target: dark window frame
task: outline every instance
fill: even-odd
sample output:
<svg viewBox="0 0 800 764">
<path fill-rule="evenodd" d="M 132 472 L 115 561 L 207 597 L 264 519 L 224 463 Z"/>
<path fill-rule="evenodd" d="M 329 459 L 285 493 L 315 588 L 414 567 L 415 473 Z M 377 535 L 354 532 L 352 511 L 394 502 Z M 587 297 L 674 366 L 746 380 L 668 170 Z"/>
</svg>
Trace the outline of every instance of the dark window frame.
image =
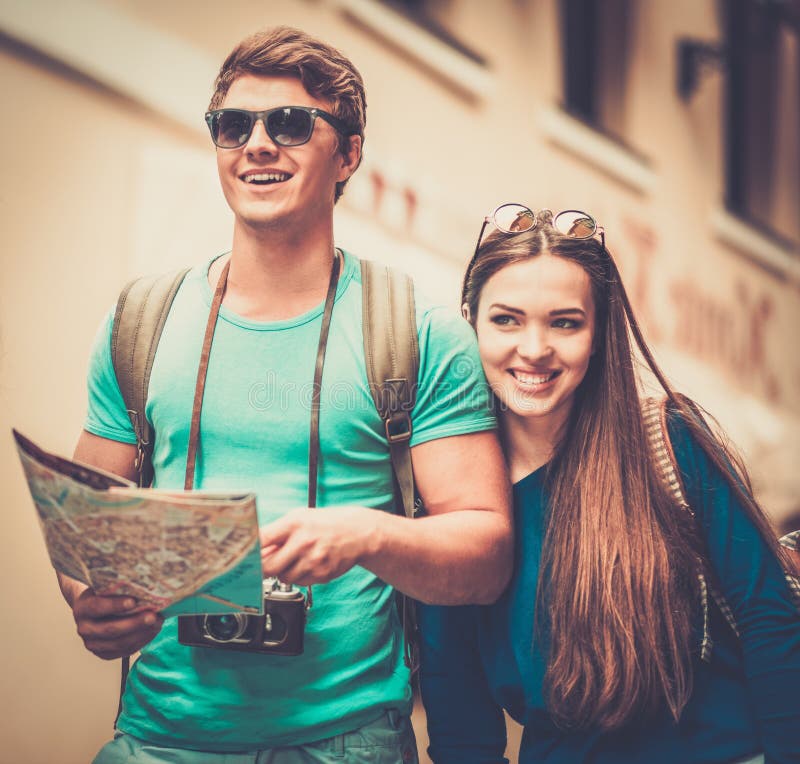
<svg viewBox="0 0 800 764">
<path fill-rule="evenodd" d="M 800 32 L 800 13 L 784 0 L 725 0 L 724 10 L 725 62 L 726 74 L 724 118 L 724 204 L 727 211 L 778 245 L 796 250 L 800 239 L 794 240 L 777 231 L 754 210 L 754 204 L 748 193 L 754 182 L 749 170 L 753 165 L 752 151 L 766 150 L 750 133 L 750 122 L 754 106 L 753 100 L 748 99 L 748 78 L 752 76 L 751 69 L 777 64 L 776 40 L 781 24 Z M 761 119 L 768 123 L 777 115 L 762 115 Z M 762 98 L 762 105 L 769 98 Z"/>
<path fill-rule="evenodd" d="M 381 4 L 394 11 L 418 26 L 433 37 L 466 58 L 483 67 L 488 67 L 488 60 L 483 56 L 467 45 L 451 33 L 434 18 L 425 11 L 425 0 L 378 0 Z"/>
<path fill-rule="evenodd" d="M 601 106 L 602 94 L 599 73 L 601 46 L 599 31 L 601 24 L 600 14 L 604 12 L 603 0 L 560 0 L 559 12 L 562 60 L 562 99 L 560 106 L 564 112 L 604 137 L 644 164 L 650 164 L 650 158 L 634 147 L 621 135 L 604 123 Z"/>
</svg>

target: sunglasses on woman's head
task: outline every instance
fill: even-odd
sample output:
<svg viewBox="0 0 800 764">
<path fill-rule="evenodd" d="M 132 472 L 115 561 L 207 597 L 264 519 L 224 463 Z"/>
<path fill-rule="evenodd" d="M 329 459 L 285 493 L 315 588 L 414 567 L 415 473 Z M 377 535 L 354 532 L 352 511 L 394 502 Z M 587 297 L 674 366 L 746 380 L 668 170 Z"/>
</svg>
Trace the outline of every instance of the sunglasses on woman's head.
<svg viewBox="0 0 800 764">
<path fill-rule="evenodd" d="M 240 148 L 248 142 L 257 121 L 262 121 L 269 137 L 276 144 L 282 146 L 297 146 L 307 143 L 311 138 L 317 116 L 327 122 L 342 135 L 349 136 L 357 133 L 347 127 L 344 122 L 321 109 L 299 106 L 286 106 L 260 111 L 251 111 L 243 109 L 227 108 L 208 111 L 205 116 L 214 144 L 219 148 L 230 149 Z"/>
<path fill-rule="evenodd" d="M 542 210 L 538 215 L 526 206 L 515 203 L 507 203 L 497 207 L 491 215 L 485 217 L 479 234 L 474 253 L 468 265 L 464 278 L 462 289 L 462 303 L 464 302 L 466 287 L 479 252 L 480 246 L 486 226 L 491 223 L 502 232 L 513 235 L 532 230 L 539 224 L 539 217 L 547 214 L 547 218 L 552 218 L 552 226 L 565 236 L 576 239 L 587 239 L 599 233 L 601 237 L 602 245 L 605 250 L 604 231 L 597 224 L 596 220 L 587 213 L 579 210 L 564 210 L 553 217 L 549 210 Z"/>
</svg>

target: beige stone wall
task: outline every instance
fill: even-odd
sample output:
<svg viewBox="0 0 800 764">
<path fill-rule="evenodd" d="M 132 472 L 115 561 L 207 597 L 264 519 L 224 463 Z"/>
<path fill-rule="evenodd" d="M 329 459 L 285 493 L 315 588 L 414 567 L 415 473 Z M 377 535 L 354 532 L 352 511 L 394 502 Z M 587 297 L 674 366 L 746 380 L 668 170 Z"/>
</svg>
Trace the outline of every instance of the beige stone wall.
<svg viewBox="0 0 800 764">
<path fill-rule="evenodd" d="M 674 93 L 674 46 L 677 35 L 719 38 L 712 0 L 642 3 L 636 21 L 624 123 L 628 142 L 645 162 L 583 131 L 559 113 L 560 63 L 555 0 L 449 3 L 451 29 L 491 62 L 488 84 L 477 95 L 453 84 L 448 73 L 390 43 L 333 0 L 290 0 L 217 3 L 182 0 L 115 0 L 74 2 L 69 26 L 47 11 L 34 41 L 15 24 L 49 3 L 5 1 L 0 15 L 0 83 L 6 108 L 0 127 L 0 229 L 2 236 L 0 295 L 0 423 L 6 432 L 11 424 L 54 450 L 70 453 L 85 411 L 84 372 L 93 334 L 121 285 L 131 274 L 204 259 L 228 245 L 230 218 L 216 184 L 213 156 L 202 120 L 214 67 L 244 34 L 273 23 L 295 24 L 338 45 L 359 65 L 368 86 L 369 103 L 366 159 L 337 211 L 337 241 L 358 253 L 395 262 L 413 273 L 426 290 L 455 306 L 461 272 L 485 214 L 502 201 L 521 201 L 536 207 L 585 208 L 600 220 L 667 375 L 719 417 L 750 458 L 765 503 L 776 517 L 797 507 L 800 416 L 800 356 L 794 336 L 800 319 L 797 267 L 779 278 L 753 262 L 760 244 L 732 246 L 720 236 L 717 212 L 722 207 L 721 75 L 710 73 L 688 105 Z M 116 704 L 117 665 L 101 663 L 83 650 L 57 588 L 8 434 L 0 440 L 0 466 L 5 524 L 1 542 L 3 635 L 2 737 L 8 761 L 84 763 L 109 735 Z M 58 47 L 85 34 L 83 59 Z M 110 27 L 105 53 L 95 44 L 105 18 Z M 138 75 L 138 92 L 125 85 L 125 73 Z M 188 51 L 212 69 L 186 65 Z M 175 42 L 163 50 L 153 40 Z M 204 82 L 191 80 L 202 69 Z"/>
</svg>

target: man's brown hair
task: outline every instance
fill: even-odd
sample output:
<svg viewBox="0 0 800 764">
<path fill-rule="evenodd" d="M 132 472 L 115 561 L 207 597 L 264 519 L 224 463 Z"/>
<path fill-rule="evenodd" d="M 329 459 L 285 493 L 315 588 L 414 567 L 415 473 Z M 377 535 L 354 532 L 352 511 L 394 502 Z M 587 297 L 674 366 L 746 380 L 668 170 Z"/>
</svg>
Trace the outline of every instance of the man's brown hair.
<svg viewBox="0 0 800 764">
<path fill-rule="evenodd" d="M 259 76 L 289 76 L 298 78 L 310 95 L 331 102 L 333 114 L 344 122 L 352 132 L 363 139 L 366 120 L 366 98 L 362 77 L 351 61 L 333 47 L 299 30 L 290 27 L 280 26 L 256 33 L 246 38 L 234 48 L 223 63 L 215 81 L 209 109 L 220 108 L 231 85 L 238 77 L 249 74 Z M 339 150 L 345 155 L 350 146 L 349 136 L 339 135 Z M 339 199 L 347 181 L 336 183 L 335 200 Z"/>
</svg>

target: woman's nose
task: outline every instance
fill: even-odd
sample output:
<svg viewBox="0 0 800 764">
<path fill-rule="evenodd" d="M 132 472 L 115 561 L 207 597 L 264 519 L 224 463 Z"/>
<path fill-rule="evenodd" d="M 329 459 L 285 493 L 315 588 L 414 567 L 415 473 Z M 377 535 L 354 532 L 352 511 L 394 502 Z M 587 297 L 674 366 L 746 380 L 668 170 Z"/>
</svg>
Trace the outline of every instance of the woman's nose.
<svg viewBox="0 0 800 764">
<path fill-rule="evenodd" d="M 552 354 L 552 348 L 549 342 L 548 333 L 540 328 L 530 328 L 521 335 L 517 350 L 521 358 L 531 361 L 545 358 Z"/>
</svg>

